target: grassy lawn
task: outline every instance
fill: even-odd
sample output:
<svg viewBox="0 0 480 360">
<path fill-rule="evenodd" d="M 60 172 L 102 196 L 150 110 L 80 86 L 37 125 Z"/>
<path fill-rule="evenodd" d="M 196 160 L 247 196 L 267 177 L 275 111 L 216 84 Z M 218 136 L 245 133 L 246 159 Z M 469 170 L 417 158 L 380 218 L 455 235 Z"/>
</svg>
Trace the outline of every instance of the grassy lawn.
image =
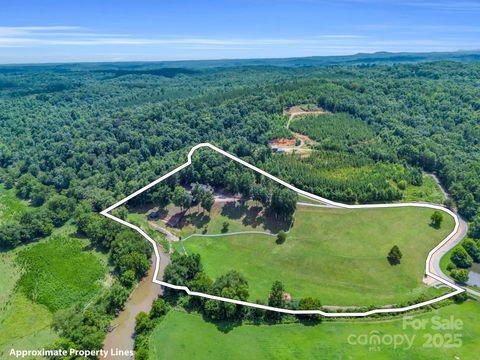
<svg viewBox="0 0 480 360">
<path fill-rule="evenodd" d="M 270 217 L 263 217 L 263 208 L 251 200 L 243 206 L 239 201 L 219 204 L 215 204 L 209 213 L 197 209 L 197 207 L 193 207 L 187 211 L 182 219 L 176 227 L 167 226 L 165 222 L 161 220 L 155 220 L 153 222 L 182 238 L 186 237 L 193 234 L 221 234 L 224 221 L 229 223 L 228 232 L 251 231 L 261 231 L 265 232 L 276 233 L 281 229 L 285 230 L 289 228 L 289 223 L 280 222 Z M 128 220 L 145 228 L 148 224 L 147 217 L 148 212 L 157 208 L 151 208 L 140 212 L 130 212 L 128 215 Z M 167 207 L 171 212 L 174 207 L 170 205 Z"/>
<path fill-rule="evenodd" d="M 410 321 L 404 323 L 402 318 L 380 321 L 340 321 L 324 322 L 315 326 L 307 326 L 300 324 L 270 325 L 241 325 L 228 332 L 219 330 L 217 324 L 204 321 L 201 316 L 172 310 L 155 329 L 150 342 L 150 360 L 173 359 L 286 359 L 442 359 L 471 359 L 478 358 L 478 338 L 480 334 L 480 303 L 471 301 L 460 305 L 451 305 L 431 312 L 415 315 L 415 319 L 425 322 L 425 327 L 419 330 L 412 329 Z M 457 333 L 462 342 L 462 346 L 453 348 L 437 346 L 428 347 L 428 339 L 432 334 L 439 342 L 444 340 Z M 447 320 L 451 318 L 462 321 L 458 330 L 447 329 L 441 330 L 434 329 L 436 319 Z M 371 334 L 379 336 L 386 341 L 373 349 L 369 344 L 358 344 L 362 338 L 371 339 Z M 388 343 L 388 339 L 394 336 L 407 336 L 414 344 L 409 348 L 404 337 L 404 343 L 395 347 L 393 343 Z"/>
<path fill-rule="evenodd" d="M 297 209 L 294 225 L 285 243 L 281 245 L 275 244 L 275 238 L 263 235 L 236 235 L 212 238 L 193 237 L 183 242 L 187 252 L 201 254 L 205 270 L 213 279 L 232 269 L 242 272 L 248 280 L 251 300 L 267 299 L 272 282 L 280 279 L 294 298 L 312 296 L 317 297 L 326 305 L 343 305 L 360 306 L 394 304 L 414 299 L 427 290 L 422 281 L 427 253 L 453 229 L 454 219 L 445 214 L 441 229 L 435 229 L 429 225 L 433 210 L 424 208 L 412 208 L 364 209 L 354 210 L 314 208 L 301 206 Z M 400 266 L 390 266 L 386 259 L 387 254 L 394 244 L 399 246 L 403 256 Z M 428 297 L 437 294 L 439 290 L 428 289 Z"/>
<path fill-rule="evenodd" d="M 14 290 L 16 284 L 21 275 L 20 268 L 16 262 L 16 254 L 12 251 L 8 251 L 6 252 L 0 252 L 0 311 L 4 308 L 9 301 L 10 297 Z"/>
<path fill-rule="evenodd" d="M 29 207 L 28 203 L 17 198 L 14 189 L 5 189 L 4 185 L 0 183 L 0 224 L 19 218 L 24 212 L 28 211 Z"/>
<path fill-rule="evenodd" d="M 53 342 L 58 337 L 50 327 L 53 315 L 44 305 L 37 304 L 31 301 L 23 294 L 20 292 L 11 295 L 10 300 L 11 304 L 0 315 L 0 358 L 7 358 L 8 351 L 12 348 L 23 349 L 34 349 L 43 347 Z"/>
<path fill-rule="evenodd" d="M 301 202 L 313 204 L 322 204 L 322 202 L 318 201 L 305 197 L 301 195 L 299 195 L 298 198 L 298 202 Z"/>
<path fill-rule="evenodd" d="M 423 178 L 423 182 L 421 186 L 408 185 L 404 193 L 404 197 L 401 201 L 405 202 L 420 201 L 424 201 L 432 203 L 442 204 L 445 199 L 438 185 L 430 175 L 424 174 Z"/>
</svg>

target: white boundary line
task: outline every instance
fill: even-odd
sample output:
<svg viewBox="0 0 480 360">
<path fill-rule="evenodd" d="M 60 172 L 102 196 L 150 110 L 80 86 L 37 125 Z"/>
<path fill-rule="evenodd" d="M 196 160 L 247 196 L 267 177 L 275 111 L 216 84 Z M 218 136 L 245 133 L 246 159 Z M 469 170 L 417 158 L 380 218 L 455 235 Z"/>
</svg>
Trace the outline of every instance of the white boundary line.
<svg viewBox="0 0 480 360">
<path fill-rule="evenodd" d="M 135 230 L 148 240 L 153 246 L 156 257 L 156 265 L 153 278 L 153 282 L 169 288 L 185 291 L 188 295 L 197 296 L 266 310 L 295 315 L 317 314 L 327 317 L 363 317 L 376 314 L 385 313 L 400 313 L 436 303 L 449 298 L 465 291 L 465 290 L 454 283 L 446 280 L 429 271 L 429 264 L 434 253 L 453 237 L 457 232 L 459 228 L 459 219 L 457 215 L 443 206 L 425 203 L 406 203 L 351 205 L 332 201 L 299 189 L 276 177 L 213 145 L 209 143 L 200 143 L 192 148 L 188 154 L 188 161 L 173 170 L 102 211 L 101 214 L 117 222 Z M 440 282 L 454 290 L 454 291 L 436 298 L 409 306 L 398 308 L 384 308 L 376 309 L 364 312 L 346 312 L 332 313 L 319 310 L 294 310 L 279 308 L 243 301 L 192 291 L 188 287 L 184 286 L 174 285 L 157 279 L 160 262 L 159 250 L 155 241 L 139 227 L 129 223 L 112 215 L 109 212 L 125 203 L 134 197 L 147 190 L 190 165 L 192 162 L 192 156 L 195 151 L 203 147 L 207 147 L 265 176 L 305 197 L 320 201 L 332 206 L 340 208 L 351 209 L 385 208 L 404 207 L 421 207 L 439 210 L 447 213 L 453 217 L 455 221 L 455 226 L 453 231 L 433 249 L 429 253 L 426 260 L 425 274 Z"/>
</svg>

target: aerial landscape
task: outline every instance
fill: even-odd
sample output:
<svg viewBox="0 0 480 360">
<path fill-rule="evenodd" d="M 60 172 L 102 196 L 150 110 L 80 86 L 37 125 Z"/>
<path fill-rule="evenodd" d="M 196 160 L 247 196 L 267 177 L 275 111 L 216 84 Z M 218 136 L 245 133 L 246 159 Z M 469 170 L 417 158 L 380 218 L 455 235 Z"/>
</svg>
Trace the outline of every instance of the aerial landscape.
<svg viewBox="0 0 480 360">
<path fill-rule="evenodd" d="M 17 359 L 152 359 L 479 359 L 480 341 L 480 47 L 477 3 L 448 1 L 388 3 L 374 0 L 311 1 L 141 2 L 105 0 L 66 4 L 56 0 L 1 2 L 0 21 L 0 360 Z"/>
</svg>

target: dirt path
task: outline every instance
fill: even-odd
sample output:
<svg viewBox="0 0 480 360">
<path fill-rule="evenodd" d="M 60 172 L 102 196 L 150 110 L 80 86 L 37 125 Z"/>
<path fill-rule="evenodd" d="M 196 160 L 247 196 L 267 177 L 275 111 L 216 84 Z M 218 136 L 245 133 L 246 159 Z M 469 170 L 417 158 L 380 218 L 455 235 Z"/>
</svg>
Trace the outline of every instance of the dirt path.
<svg viewBox="0 0 480 360">
<path fill-rule="evenodd" d="M 298 133 L 291 131 L 291 132 L 299 142 L 299 144 L 294 146 L 288 146 L 280 147 L 283 151 L 288 152 L 299 151 L 304 152 L 307 154 L 312 150 L 306 147 L 309 144 L 315 144 L 315 142 L 306 135 Z M 322 109 L 313 110 L 309 111 L 304 110 L 299 107 L 291 107 L 288 111 L 284 111 L 284 114 L 288 114 L 289 116 L 286 126 L 287 130 L 289 130 L 290 125 L 292 121 L 295 117 L 311 115 L 318 115 L 327 113 Z"/>
<path fill-rule="evenodd" d="M 152 221 L 148 221 L 148 223 L 151 227 L 165 235 L 167 240 L 170 241 L 179 241 L 179 240 L 178 236 L 175 235 L 166 229 L 162 227 L 156 223 Z"/>
<path fill-rule="evenodd" d="M 290 124 L 293 119 L 293 118 L 304 115 L 316 115 L 325 114 L 326 112 L 325 110 L 321 109 L 309 111 L 306 111 L 299 108 L 293 108 L 289 111 L 285 112 L 285 114 L 289 114 L 290 115 L 287 123 L 286 128 L 289 129 Z"/>
<path fill-rule="evenodd" d="M 221 194 L 214 194 L 214 197 L 215 203 L 220 203 L 235 202 L 239 199 L 229 195 Z"/>
<path fill-rule="evenodd" d="M 434 180 L 437 184 L 439 186 L 440 190 L 444 197 L 446 199 L 450 198 L 450 197 L 449 193 L 445 190 L 439 179 L 436 175 L 432 173 L 428 173 Z"/>
</svg>

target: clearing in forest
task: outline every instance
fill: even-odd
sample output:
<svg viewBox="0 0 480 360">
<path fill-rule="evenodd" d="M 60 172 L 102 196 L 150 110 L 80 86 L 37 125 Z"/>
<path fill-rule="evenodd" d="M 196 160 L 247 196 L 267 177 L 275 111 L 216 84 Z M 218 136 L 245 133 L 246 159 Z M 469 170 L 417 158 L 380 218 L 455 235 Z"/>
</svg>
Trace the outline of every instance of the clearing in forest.
<svg viewBox="0 0 480 360">
<path fill-rule="evenodd" d="M 371 205 L 367 208 L 357 205 L 346 205 L 319 198 L 331 206 L 324 208 L 299 204 L 287 222 L 272 206 L 276 192 L 291 192 L 298 201 L 298 195 L 315 197 L 278 180 L 279 184 L 269 184 L 270 179 L 274 177 L 239 160 L 240 164 L 253 168 L 267 179 L 230 161 L 222 162 L 202 150 L 202 158 L 192 158 L 195 148 L 189 153 L 189 162 L 139 191 L 152 190 L 142 197 L 143 211 L 132 215 L 144 220 L 138 223 L 151 228 L 145 229 L 148 233 L 160 226 L 174 236 L 173 247 L 179 253 L 200 253 L 205 272 L 212 279 L 231 270 L 241 272 L 249 284 L 249 301 L 267 300 L 272 282 L 279 280 L 283 282 L 290 302 L 306 297 L 317 297 L 326 305 L 355 307 L 404 305 L 408 302 L 418 303 L 446 293 L 447 289 L 428 288 L 421 283 L 425 270 L 425 260 L 432 248 L 454 233 L 455 220 L 447 210 L 441 228 L 432 227 L 430 217 L 439 206 L 401 204 L 391 205 Z M 196 201 L 194 193 L 200 186 L 212 195 L 212 203 L 206 210 L 202 202 Z M 395 244 L 402 250 L 403 258 L 399 265 L 393 266 L 387 260 L 387 254 Z M 242 181 L 248 178 L 249 188 L 261 187 L 269 193 L 264 201 L 258 200 L 263 196 L 249 192 L 242 193 Z M 130 208 L 134 209 L 137 192 L 101 213 L 117 220 L 107 212 L 131 199 Z M 281 230 L 287 231 L 287 240 L 281 244 L 276 240 L 276 234 Z M 150 208 L 144 204 L 148 199 L 162 202 L 162 206 Z M 215 183 L 225 182 L 220 194 L 215 191 Z M 158 186 L 154 186 L 175 173 L 175 177 Z M 209 147 L 223 154 L 227 154 L 208 144 Z M 180 217 L 175 222 L 171 223 L 172 217 Z M 277 219 L 270 224 L 268 219 Z"/>
</svg>

